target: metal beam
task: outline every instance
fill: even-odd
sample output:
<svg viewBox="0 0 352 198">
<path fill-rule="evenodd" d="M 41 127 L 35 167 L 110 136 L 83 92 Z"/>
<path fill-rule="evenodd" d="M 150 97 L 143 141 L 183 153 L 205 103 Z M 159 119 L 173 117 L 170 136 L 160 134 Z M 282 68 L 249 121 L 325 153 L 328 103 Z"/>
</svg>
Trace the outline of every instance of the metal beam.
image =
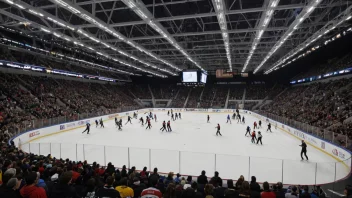
<svg viewBox="0 0 352 198">
<path fill-rule="evenodd" d="M 191 19 L 197 18 L 212 17 L 216 17 L 216 13 L 214 11 L 210 13 L 195 14 L 189 15 L 184 15 L 168 17 L 157 18 L 153 20 L 159 22 L 170 21 L 178 20 Z M 265 8 L 261 7 L 259 8 L 251 8 L 239 10 L 229 10 L 225 11 L 225 15 L 243 14 L 247 13 L 260 12 L 265 11 Z M 135 25 L 148 24 L 144 21 L 133 21 L 129 22 L 125 22 L 109 24 L 109 27 L 118 27 Z M 277 6 L 275 10 L 285 10 L 303 8 L 305 4 L 295 4 L 293 5 L 289 5 Z M 83 24 L 85 25 L 80 25 L 77 27 L 84 28 L 90 28 L 95 27 L 94 25 L 90 24 Z M 108 11 L 110 10 L 106 10 L 104 11 Z M 96 11 L 96 13 L 98 12 L 100 11 Z"/>
</svg>

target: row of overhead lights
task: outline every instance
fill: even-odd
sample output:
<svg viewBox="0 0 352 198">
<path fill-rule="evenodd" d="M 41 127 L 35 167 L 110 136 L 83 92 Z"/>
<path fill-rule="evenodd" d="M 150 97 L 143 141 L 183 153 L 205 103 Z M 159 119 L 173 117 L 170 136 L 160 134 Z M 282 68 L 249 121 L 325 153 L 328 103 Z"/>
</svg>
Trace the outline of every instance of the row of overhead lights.
<svg viewBox="0 0 352 198">
<path fill-rule="evenodd" d="M 160 77 L 165 78 L 168 76 L 163 75 L 147 70 L 137 67 L 127 62 L 120 59 L 111 57 L 103 53 L 96 50 L 92 47 L 86 46 L 80 42 L 72 41 L 71 42 L 71 38 L 59 32 L 55 32 L 48 29 L 44 27 L 40 27 L 40 30 L 46 33 L 49 33 L 57 37 L 73 43 L 80 46 L 95 52 L 98 54 L 110 59 L 114 60 L 114 61 L 129 67 L 131 67 L 140 71 L 154 75 Z M 77 30 L 77 32 L 81 34 L 98 43 L 100 43 L 106 46 L 115 51 L 122 52 L 122 51 L 103 42 L 94 38 L 83 31 L 81 30 Z M 34 10 L 35 9 L 28 8 L 28 12 L 40 17 L 44 18 L 49 20 L 63 27 L 64 23 L 52 19 L 48 19 L 49 17 L 46 18 L 45 15 L 39 12 Z M 149 67 L 156 67 L 158 70 L 170 73 L 173 75 L 177 75 L 167 70 L 158 68 L 155 66 L 151 64 L 147 63 Z M 7 0 L 8 3 L 14 5 L 19 5 L 10 0 Z M 23 7 L 20 9 L 27 9 L 22 5 L 19 6 Z M 123 52 L 122 55 L 127 55 L 127 54 Z M 134 58 L 136 60 L 140 60 L 135 57 Z M 146 63 L 144 61 L 140 61 L 138 62 L 142 62 Z M 68 9 L 72 11 L 74 9 Z M 75 30 L 74 27 L 73 30 Z"/>
<path fill-rule="evenodd" d="M 193 59 L 192 58 L 177 42 L 166 30 L 165 31 L 161 24 L 157 22 L 154 22 L 150 16 L 149 18 L 147 13 L 146 13 L 136 5 L 134 1 L 128 0 L 122 0 L 122 1 L 148 24 L 150 26 L 156 31 L 163 36 L 164 40 L 165 39 L 178 50 L 191 62 L 203 71 L 205 71 L 200 65 L 200 64 Z"/>
<path fill-rule="evenodd" d="M 290 59 L 298 53 L 300 52 L 320 38 L 334 29 L 339 25 L 345 21 L 352 19 L 352 15 L 350 15 L 342 18 L 341 18 L 339 22 L 331 28 L 330 28 L 326 30 L 322 28 L 323 31 L 317 33 L 310 37 L 307 41 L 303 43 L 299 46 L 286 55 L 286 57 L 281 60 L 280 60 L 271 68 L 264 72 L 264 74 L 268 74 L 279 69 L 284 67 L 289 64 L 290 64 L 303 57 L 304 57 L 314 51 L 320 47 L 321 46 L 317 45 L 311 48 L 305 52 L 301 54 L 295 58 L 287 62 L 286 61 Z M 325 41 L 324 44 L 325 45 L 341 37 L 342 35 L 339 33 L 333 37 L 332 38 Z M 350 28 L 343 32 L 343 37 L 345 34 L 352 31 L 352 28 Z"/>
<path fill-rule="evenodd" d="M 76 58 L 66 55 L 53 51 L 49 51 L 45 49 L 37 47 L 32 46 L 28 44 L 26 44 L 20 43 L 20 42 L 5 38 L 1 38 L 5 41 L 19 45 L 24 46 L 30 49 L 36 50 L 42 52 L 53 55 L 56 55 L 62 59 L 66 58 L 70 60 L 76 61 L 90 65 L 96 67 L 102 68 L 109 71 L 113 71 L 117 73 L 121 73 L 131 75 L 136 75 L 136 74 L 129 72 L 128 72 L 114 68 L 105 66 L 91 62 Z M 1 27 L 3 28 L 3 26 L 0 26 Z M 25 47 L 24 49 L 26 49 Z"/>
<path fill-rule="evenodd" d="M 272 0 L 274 1 L 270 1 L 269 4 L 268 8 L 265 13 L 265 17 L 263 22 L 261 23 L 263 24 L 259 24 L 259 31 L 256 32 L 256 36 L 252 44 L 252 47 L 246 61 L 242 70 L 242 72 L 245 72 L 246 69 L 256 48 L 260 41 L 263 34 L 271 19 L 274 12 L 274 8 L 278 5 L 279 0 Z"/>
<path fill-rule="evenodd" d="M 110 28 L 98 22 L 98 21 L 77 9 L 62 0 L 51 0 L 55 3 L 75 14 L 80 17 L 96 25 L 101 29 L 117 38 L 123 42 L 124 42 L 135 48 L 140 51 L 152 57 L 157 60 L 162 62 L 172 68 L 178 71 L 181 71 L 181 69 L 175 66 L 169 62 L 165 60 L 158 57 L 143 47 L 133 41 L 128 40 L 125 36 L 120 33 L 110 29 Z M 167 70 L 163 69 L 157 69 L 168 73 L 175 76 L 176 74 L 172 73 Z M 146 66 L 152 66 L 152 64 L 147 63 L 150 64 Z M 145 63 L 146 62 L 142 63 L 145 64 Z"/>
<path fill-rule="evenodd" d="M 214 6 L 216 10 L 218 22 L 219 22 L 220 27 L 222 34 L 222 36 L 224 43 L 229 66 L 229 70 L 232 71 L 232 64 L 230 47 L 229 42 L 229 36 L 227 30 L 227 24 L 225 16 L 225 11 L 224 7 L 223 0 L 213 0 L 213 2 L 215 2 Z"/>
<path fill-rule="evenodd" d="M 275 45 L 270 51 L 264 59 L 260 64 L 254 71 L 254 74 L 258 72 L 259 70 L 274 53 L 281 47 L 292 34 L 293 32 L 297 30 L 299 25 L 311 14 L 316 7 L 322 0 L 313 0 L 315 1 L 311 1 L 310 5 L 305 8 L 299 15 L 297 19 L 290 25 L 289 31 L 286 32 Z"/>
</svg>

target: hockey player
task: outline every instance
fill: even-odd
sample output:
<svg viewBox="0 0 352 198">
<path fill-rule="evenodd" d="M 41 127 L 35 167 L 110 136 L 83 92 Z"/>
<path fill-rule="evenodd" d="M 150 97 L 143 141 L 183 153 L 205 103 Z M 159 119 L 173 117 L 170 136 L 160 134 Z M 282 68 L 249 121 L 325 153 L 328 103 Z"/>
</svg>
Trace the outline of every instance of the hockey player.
<svg viewBox="0 0 352 198">
<path fill-rule="evenodd" d="M 181 117 L 181 113 L 179 111 L 179 119 L 183 119 Z"/>
<path fill-rule="evenodd" d="M 149 116 L 152 120 L 153 119 L 153 115 L 151 111 L 149 114 Z"/>
<path fill-rule="evenodd" d="M 207 119 L 207 123 L 211 122 L 210 121 L 210 116 L 208 114 Z"/>
<path fill-rule="evenodd" d="M 135 111 L 133 114 L 133 116 L 136 120 L 137 119 L 137 115 Z"/>
<path fill-rule="evenodd" d="M 98 125 L 98 120 L 95 120 L 96 125 L 96 129 L 97 128 L 99 124 Z"/>
<path fill-rule="evenodd" d="M 258 135 L 257 144 L 259 143 L 259 140 L 262 146 L 262 135 L 260 131 L 258 131 Z"/>
<path fill-rule="evenodd" d="M 219 122 L 215 128 L 217 128 L 216 136 L 218 136 L 219 133 L 221 137 L 222 135 L 220 132 L 220 127 Z"/>
<path fill-rule="evenodd" d="M 245 123 L 245 117 L 243 115 L 242 119 L 242 123 L 246 124 Z"/>
<path fill-rule="evenodd" d="M 167 130 L 168 132 L 172 132 L 170 121 L 170 119 L 167 123 Z"/>
<path fill-rule="evenodd" d="M 157 118 L 156 114 L 154 114 L 154 118 L 155 122 L 157 122 Z"/>
<path fill-rule="evenodd" d="M 148 124 L 146 128 L 147 130 L 148 128 L 151 129 L 151 124 L 150 119 L 147 119 L 147 124 Z"/>
<path fill-rule="evenodd" d="M 143 127 L 144 125 L 144 120 L 142 116 L 139 120 L 140 120 L 139 124 L 140 122 Z"/>
<path fill-rule="evenodd" d="M 175 113 L 175 120 L 178 119 L 178 113 Z"/>
<path fill-rule="evenodd" d="M 118 127 L 118 120 L 116 116 L 115 119 L 115 126 Z"/>
<path fill-rule="evenodd" d="M 261 128 L 261 124 L 262 124 L 261 120 L 259 120 L 259 128 Z"/>
<path fill-rule="evenodd" d="M 86 124 L 86 128 L 82 133 L 82 134 L 86 132 L 86 130 L 88 135 L 90 131 L 90 125 L 91 127 L 90 123 L 87 122 Z"/>
<path fill-rule="evenodd" d="M 237 109 L 236 108 L 236 113 L 239 114 L 239 110 Z"/>
<path fill-rule="evenodd" d="M 231 121 L 229 113 L 227 117 L 227 122 L 226 123 L 230 122 L 230 124 L 232 124 Z"/>
<path fill-rule="evenodd" d="M 271 129 L 271 124 L 269 122 L 267 130 L 268 131 L 272 132 Z"/>
<path fill-rule="evenodd" d="M 170 111 L 168 111 L 167 115 L 169 116 L 170 115 Z"/>
<path fill-rule="evenodd" d="M 120 119 L 120 121 L 118 123 L 118 130 L 120 130 L 121 132 L 122 128 L 122 119 Z"/>
<path fill-rule="evenodd" d="M 162 126 L 163 127 L 159 129 L 163 132 L 164 130 L 167 131 L 166 127 L 166 123 L 167 122 L 163 121 Z"/>
<path fill-rule="evenodd" d="M 171 114 L 173 114 L 173 110 L 171 108 Z"/>
<path fill-rule="evenodd" d="M 302 147 L 301 152 L 301 159 L 304 160 L 303 155 L 304 154 L 306 158 L 306 160 L 308 160 L 308 156 L 306 155 L 307 151 L 307 146 L 305 142 L 303 141 L 305 140 L 302 140 L 302 144 L 298 146 L 301 146 Z"/>
<path fill-rule="evenodd" d="M 104 126 L 102 118 L 100 120 L 100 128 L 103 127 L 104 129 Z"/>
<path fill-rule="evenodd" d="M 257 129 L 257 124 L 255 120 L 254 125 L 254 129 Z"/>
<path fill-rule="evenodd" d="M 241 123 L 241 116 L 238 114 L 237 118 L 238 122 L 236 123 Z"/>
<path fill-rule="evenodd" d="M 128 122 L 132 124 L 131 119 L 130 115 L 129 117 L 128 115 L 128 119 L 126 123 L 125 122 L 125 126 Z"/>
<path fill-rule="evenodd" d="M 247 132 L 249 136 L 251 136 L 250 129 L 249 125 L 248 127 L 247 125 L 246 132 L 245 136 L 247 137 Z"/>
<path fill-rule="evenodd" d="M 171 112 L 171 117 L 173 121 L 175 121 L 174 116 L 173 112 L 172 114 Z"/>
<path fill-rule="evenodd" d="M 255 131 L 253 131 L 251 136 L 252 136 L 251 142 L 254 143 L 255 143 L 256 139 L 257 140 Z"/>
</svg>

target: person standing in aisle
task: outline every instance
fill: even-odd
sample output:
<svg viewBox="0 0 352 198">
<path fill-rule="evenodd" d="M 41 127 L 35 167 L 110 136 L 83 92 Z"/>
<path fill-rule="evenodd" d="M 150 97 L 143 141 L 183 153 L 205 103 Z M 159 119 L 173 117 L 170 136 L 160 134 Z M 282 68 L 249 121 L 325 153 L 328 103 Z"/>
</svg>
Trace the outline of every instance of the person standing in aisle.
<svg viewBox="0 0 352 198">
<path fill-rule="evenodd" d="M 220 132 L 220 125 L 219 124 L 214 128 L 217 128 L 216 136 L 218 136 L 219 133 L 221 137 L 222 135 Z"/>
<path fill-rule="evenodd" d="M 167 130 L 168 132 L 172 132 L 170 121 L 170 119 L 167 123 Z"/>
<path fill-rule="evenodd" d="M 230 115 L 228 115 L 227 118 L 227 122 L 226 123 L 230 122 L 230 124 L 232 124 L 231 121 Z"/>
<path fill-rule="evenodd" d="M 86 124 L 86 128 L 82 133 L 82 134 L 86 132 L 86 130 L 88 135 L 90 131 L 90 125 L 91 127 L 90 123 L 87 122 Z"/>
<path fill-rule="evenodd" d="M 271 129 L 271 124 L 269 122 L 267 130 L 268 131 L 272 132 Z"/>
<path fill-rule="evenodd" d="M 258 135 L 257 144 L 260 142 L 262 146 L 262 135 L 260 131 L 258 131 Z"/>
<path fill-rule="evenodd" d="M 308 159 L 308 157 L 306 153 L 307 153 L 307 146 L 305 142 L 303 141 L 305 140 L 302 140 L 302 144 L 298 146 L 301 146 L 302 147 L 301 152 L 301 159 L 304 160 L 303 155 L 304 154 L 306 158 L 307 161 Z"/>
</svg>

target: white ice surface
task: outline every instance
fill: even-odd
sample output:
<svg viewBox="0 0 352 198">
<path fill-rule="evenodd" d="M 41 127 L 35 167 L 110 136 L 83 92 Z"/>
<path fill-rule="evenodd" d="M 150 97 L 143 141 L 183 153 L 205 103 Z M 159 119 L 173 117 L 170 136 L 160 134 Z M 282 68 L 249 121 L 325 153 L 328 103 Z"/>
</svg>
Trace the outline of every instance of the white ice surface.
<svg viewBox="0 0 352 198">
<path fill-rule="evenodd" d="M 259 120 L 248 114 L 243 114 L 246 119 L 246 124 L 237 124 L 236 120 L 232 120 L 232 124 L 226 124 L 226 113 L 210 113 L 210 123 L 205 122 L 208 113 L 182 112 L 182 119 L 171 122 L 173 132 L 160 132 L 161 122 L 171 120 L 165 112 L 157 112 L 158 122 L 152 121 L 152 130 L 147 130 L 139 124 L 137 119 L 133 119 L 131 124 L 124 125 L 127 118 L 123 118 L 123 130 L 118 132 L 113 121 L 104 122 L 105 128 L 97 128 L 92 124 L 90 135 L 82 134 L 83 128 L 73 130 L 42 138 L 32 142 L 28 145 L 23 145 L 23 149 L 29 151 L 46 155 L 51 152 L 53 157 L 69 158 L 73 160 L 86 160 L 91 163 L 95 161 L 103 165 L 112 162 L 116 167 L 129 166 L 136 166 L 137 170 L 141 170 L 145 166 L 152 170 L 155 166 L 162 172 L 179 172 L 185 175 L 199 175 L 202 170 L 206 171 L 208 176 L 212 176 L 215 170 L 219 172 L 221 177 L 225 179 L 237 179 L 240 175 L 244 175 L 246 179 L 253 175 L 257 177 L 257 181 L 262 182 L 267 181 L 272 183 L 281 181 L 285 184 L 320 184 L 333 182 L 335 178 L 335 160 L 329 156 L 308 145 L 307 152 L 310 161 L 301 161 L 300 154 L 300 141 L 284 131 L 272 127 L 272 133 L 266 131 L 266 123 L 262 120 L 264 125 L 260 130 L 263 136 L 263 145 L 252 144 L 249 137 L 245 137 L 245 130 L 248 124 L 252 128 L 253 122 Z M 336 180 L 344 177 L 350 172 L 343 164 L 337 163 Z M 222 138 L 215 135 L 217 122 L 221 125 Z M 141 114 L 137 116 L 145 118 L 146 114 Z"/>
</svg>

